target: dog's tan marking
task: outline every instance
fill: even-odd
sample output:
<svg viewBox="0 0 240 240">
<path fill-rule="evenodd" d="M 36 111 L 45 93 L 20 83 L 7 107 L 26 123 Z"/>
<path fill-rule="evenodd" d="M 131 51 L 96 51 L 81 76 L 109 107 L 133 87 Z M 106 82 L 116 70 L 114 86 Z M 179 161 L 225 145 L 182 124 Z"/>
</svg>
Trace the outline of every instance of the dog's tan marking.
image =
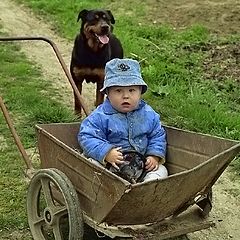
<svg viewBox="0 0 240 240">
<path fill-rule="evenodd" d="M 73 71 L 75 75 L 75 76 L 82 77 L 87 75 L 92 76 L 98 76 L 102 79 L 104 79 L 105 73 L 104 74 L 104 69 L 98 68 L 93 68 L 95 69 L 89 68 L 81 68 L 75 67 L 74 66 Z"/>
<path fill-rule="evenodd" d="M 84 33 L 86 37 L 88 45 L 94 52 L 100 51 L 99 50 L 105 45 L 98 41 L 98 40 L 94 34 L 100 35 L 101 33 L 101 29 L 102 21 L 100 21 L 95 25 L 88 25 L 87 22 L 84 26 Z"/>
</svg>

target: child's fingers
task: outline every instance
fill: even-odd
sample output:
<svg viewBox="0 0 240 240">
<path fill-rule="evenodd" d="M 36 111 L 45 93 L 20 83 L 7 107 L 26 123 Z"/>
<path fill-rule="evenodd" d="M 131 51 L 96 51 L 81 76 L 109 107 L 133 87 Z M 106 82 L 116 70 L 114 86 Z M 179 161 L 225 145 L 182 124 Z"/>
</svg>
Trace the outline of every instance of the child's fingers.
<svg viewBox="0 0 240 240">
<path fill-rule="evenodd" d="M 120 154 L 117 156 L 117 160 L 123 161 L 121 160 L 123 160 L 123 156 L 124 155 Z"/>
<path fill-rule="evenodd" d="M 148 164 L 147 162 L 145 168 L 150 171 L 153 169 L 153 165 L 152 162 L 149 161 Z"/>
<path fill-rule="evenodd" d="M 118 170 L 120 170 L 116 163 L 112 163 L 112 166 Z"/>
<path fill-rule="evenodd" d="M 119 151 L 123 148 L 121 147 L 116 147 L 115 149 L 118 151 Z"/>
<path fill-rule="evenodd" d="M 158 168 L 158 164 L 156 164 L 153 160 L 152 162 L 149 158 L 146 162 L 146 166 L 144 167 L 148 170 L 146 171 L 156 171 Z"/>
<path fill-rule="evenodd" d="M 115 164 L 116 163 L 119 165 L 124 163 L 124 161 L 120 160 L 116 160 Z"/>
<path fill-rule="evenodd" d="M 154 171 L 158 170 L 159 166 L 158 164 L 157 164 L 152 171 Z"/>
</svg>

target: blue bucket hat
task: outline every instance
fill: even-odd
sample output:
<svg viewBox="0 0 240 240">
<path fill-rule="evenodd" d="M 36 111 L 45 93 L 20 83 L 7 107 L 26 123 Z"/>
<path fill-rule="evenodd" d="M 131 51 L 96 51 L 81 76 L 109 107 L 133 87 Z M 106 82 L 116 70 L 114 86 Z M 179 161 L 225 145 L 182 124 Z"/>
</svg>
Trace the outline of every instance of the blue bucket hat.
<svg viewBox="0 0 240 240">
<path fill-rule="evenodd" d="M 100 90 L 101 92 L 106 93 L 106 89 L 113 86 L 131 86 L 135 85 L 142 86 L 142 94 L 146 92 L 147 90 L 147 85 L 142 78 L 139 64 L 136 60 L 130 59 L 122 59 L 116 58 L 111 60 L 106 64 L 105 69 L 105 74 L 104 85 L 102 89 Z"/>
</svg>

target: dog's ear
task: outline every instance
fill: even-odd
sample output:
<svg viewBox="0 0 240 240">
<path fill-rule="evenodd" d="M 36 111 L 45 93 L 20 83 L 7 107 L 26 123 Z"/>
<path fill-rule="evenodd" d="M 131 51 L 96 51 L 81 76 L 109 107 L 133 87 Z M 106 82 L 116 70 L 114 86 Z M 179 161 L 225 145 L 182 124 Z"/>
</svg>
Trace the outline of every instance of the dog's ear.
<svg viewBox="0 0 240 240">
<path fill-rule="evenodd" d="M 110 16 L 110 20 L 112 24 L 115 24 L 115 20 L 110 10 L 107 10 L 108 15 Z"/>
<path fill-rule="evenodd" d="M 81 11 L 80 11 L 77 19 L 77 23 L 81 18 L 82 20 L 87 17 L 85 16 L 87 15 L 89 11 L 85 9 Z"/>
</svg>

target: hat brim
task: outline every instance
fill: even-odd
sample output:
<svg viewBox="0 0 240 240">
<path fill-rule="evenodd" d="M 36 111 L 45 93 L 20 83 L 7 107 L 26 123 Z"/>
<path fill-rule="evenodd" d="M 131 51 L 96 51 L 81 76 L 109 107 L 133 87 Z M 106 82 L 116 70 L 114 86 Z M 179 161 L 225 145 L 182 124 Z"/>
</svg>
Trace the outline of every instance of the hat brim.
<svg viewBox="0 0 240 240">
<path fill-rule="evenodd" d="M 143 79 L 138 76 L 121 76 L 117 77 L 114 77 L 109 79 L 105 79 L 103 88 L 99 91 L 106 94 L 106 89 L 110 87 L 117 86 L 123 87 L 134 86 L 142 86 L 142 92 L 140 93 L 144 94 L 147 90 L 147 85 L 143 80 Z"/>
</svg>

